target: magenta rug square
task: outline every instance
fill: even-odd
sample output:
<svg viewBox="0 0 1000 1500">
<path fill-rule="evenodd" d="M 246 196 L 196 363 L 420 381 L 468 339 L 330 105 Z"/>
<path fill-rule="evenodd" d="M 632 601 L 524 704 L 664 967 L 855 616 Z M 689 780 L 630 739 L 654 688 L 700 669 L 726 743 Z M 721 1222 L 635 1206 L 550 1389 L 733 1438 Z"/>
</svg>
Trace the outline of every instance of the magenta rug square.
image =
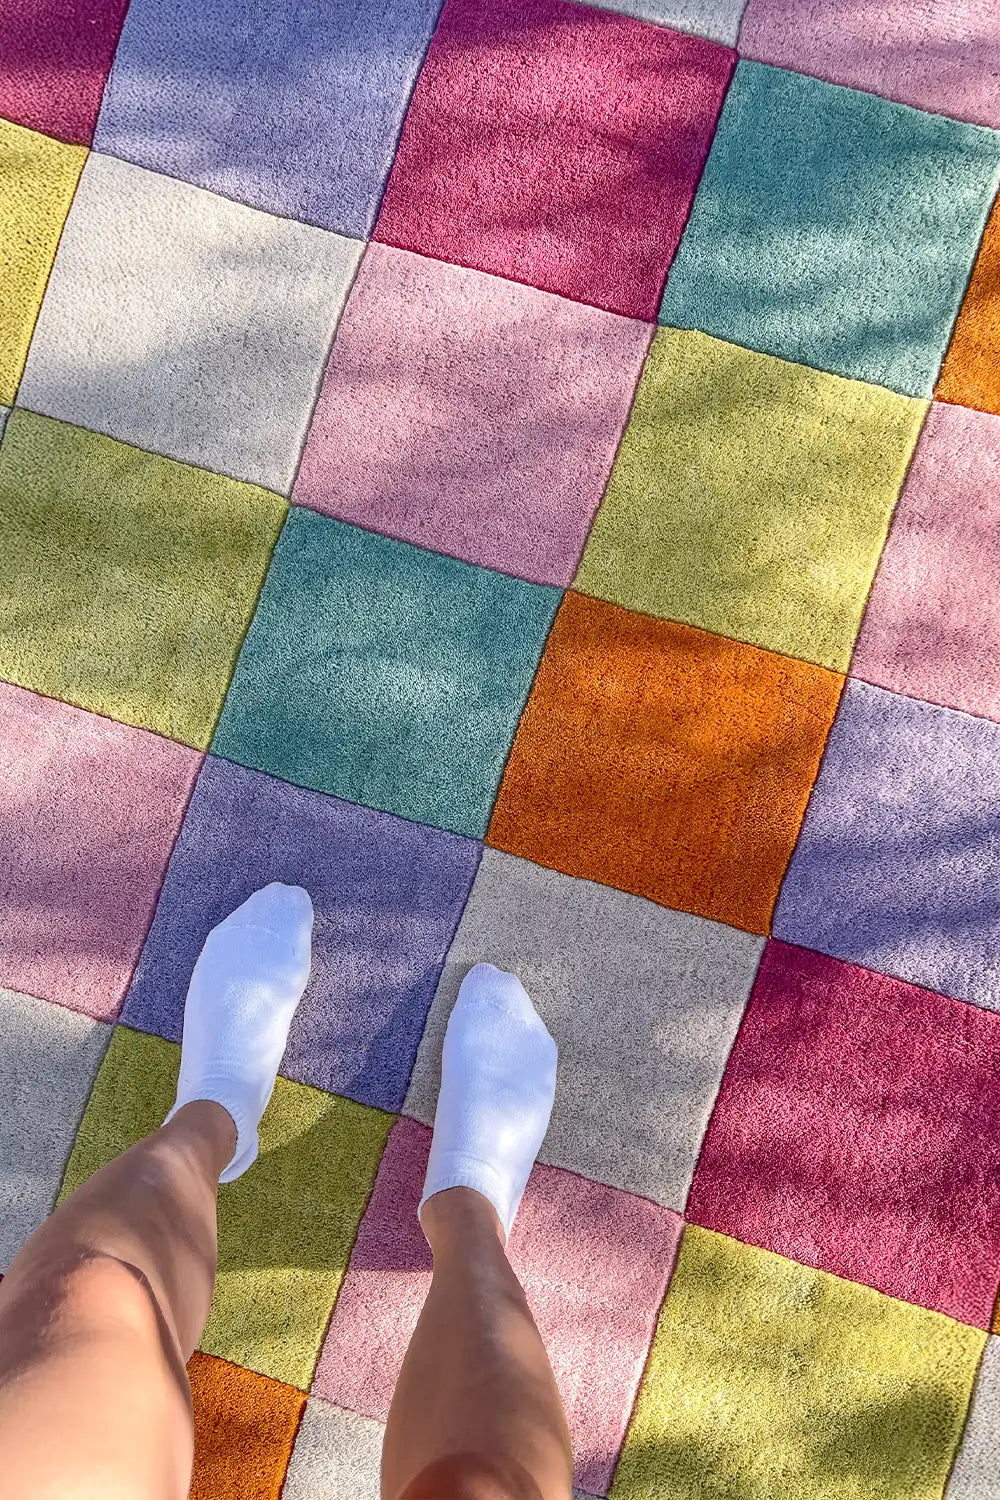
<svg viewBox="0 0 1000 1500">
<path fill-rule="evenodd" d="M 64 141 L 84 145 L 91 144 L 103 94 L 129 0 L 49 0 L 0 0 L 0 117 Z"/>
<path fill-rule="evenodd" d="M 732 50 L 707 40 L 564 0 L 447 0 L 414 92 L 375 230 L 377 240 L 530 284 L 625 315 L 655 321 L 666 274 L 682 234 L 736 57 Z"/>
<path fill-rule="evenodd" d="M 1000 1016 L 801 948 L 770 942 L 725 1073 L 685 1211 L 690 1221 L 982 1328 L 988 1328 L 1000 1278 Z"/>
</svg>

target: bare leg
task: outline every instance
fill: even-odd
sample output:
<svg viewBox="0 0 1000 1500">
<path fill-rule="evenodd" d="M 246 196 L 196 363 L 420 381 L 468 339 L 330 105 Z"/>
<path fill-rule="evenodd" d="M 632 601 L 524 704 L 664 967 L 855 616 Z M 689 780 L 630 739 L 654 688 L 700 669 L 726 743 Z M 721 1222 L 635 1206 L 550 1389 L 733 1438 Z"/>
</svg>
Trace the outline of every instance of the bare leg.
<svg viewBox="0 0 1000 1500">
<path fill-rule="evenodd" d="M 210 933 L 194 968 L 186 999 L 177 1098 L 166 1125 L 89 1179 L 43 1224 L 16 1258 L 0 1290 L 0 1500 L 184 1500 L 189 1491 L 193 1454 L 193 1421 L 185 1366 L 202 1333 L 210 1306 L 217 1259 L 217 1191 L 220 1178 L 231 1182 L 257 1157 L 259 1122 L 273 1089 L 291 1021 L 308 979 L 313 910 L 305 890 L 273 882 L 253 894 Z"/>
<path fill-rule="evenodd" d="M 237 1133 L 229 1113 L 217 1103 L 202 1100 L 185 1105 L 168 1124 L 87 1180 L 35 1233 L 15 1259 L 0 1288 L 0 1500 L 181 1500 L 188 1495 L 193 1457 L 193 1425 L 185 1365 L 199 1339 L 208 1314 L 216 1266 L 216 1196 L 219 1176 L 234 1155 Z"/>
<path fill-rule="evenodd" d="M 420 1218 L 435 1259 L 432 1285 L 404 1361 L 388 1418 L 382 1457 L 382 1500 L 567 1500 L 571 1492 L 571 1455 L 566 1422 L 550 1364 L 521 1287 L 507 1259 L 500 1220 L 489 1200 L 467 1187 L 455 1187 L 432 1196 L 423 1205 Z"/>
</svg>

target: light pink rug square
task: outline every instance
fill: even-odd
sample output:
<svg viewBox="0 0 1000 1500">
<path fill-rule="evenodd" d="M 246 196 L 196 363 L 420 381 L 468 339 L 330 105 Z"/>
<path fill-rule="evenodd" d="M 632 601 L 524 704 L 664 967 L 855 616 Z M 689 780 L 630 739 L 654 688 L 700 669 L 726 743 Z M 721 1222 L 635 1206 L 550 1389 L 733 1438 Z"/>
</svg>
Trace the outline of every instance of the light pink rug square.
<svg viewBox="0 0 1000 1500">
<path fill-rule="evenodd" d="M 116 1018 L 150 924 L 164 873 L 202 758 L 200 753 L 149 732 L 121 724 L 7 684 L 0 686 L 0 985 L 67 1006 L 104 1021 Z"/>
<path fill-rule="evenodd" d="M 589 1493 L 604 1494 L 609 1486 L 676 1253 L 682 1226 L 679 1216 L 648 1201 L 553 1167 L 535 1166 L 512 1231 L 509 1250 L 547 1348 L 567 1413 L 576 1461 L 575 1482 Z M 416 1217 L 431 1135 L 430 1129 L 402 1116 L 391 1132 L 319 1363 L 312 1393 L 367 1416 L 385 1419 L 403 1357 L 430 1283 L 431 1259 Z"/>
<path fill-rule="evenodd" d="M 741 55 L 877 94 L 931 112 L 994 127 L 1000 125 L 1000 7 L 995 0 L 834 0 L 748 0 L 739 36 Z"/>
<path fill-rule="evenodd" d="M 957 406 L 935 403 L 929 415 L 896 511 L 849 669 L 852 675 L 897 692 L 1000 720 L 1000 459 L 1000 417 Z"/>
<path fill-rule="evenodd" d="M 653 330 L 649 325 L 478 272 L 373 243 L 367 252 L 340 325 L 294 491 L 294 500 L 345 521 L 538 583 L 570 583 L 607 480 Z"/>
</svg>

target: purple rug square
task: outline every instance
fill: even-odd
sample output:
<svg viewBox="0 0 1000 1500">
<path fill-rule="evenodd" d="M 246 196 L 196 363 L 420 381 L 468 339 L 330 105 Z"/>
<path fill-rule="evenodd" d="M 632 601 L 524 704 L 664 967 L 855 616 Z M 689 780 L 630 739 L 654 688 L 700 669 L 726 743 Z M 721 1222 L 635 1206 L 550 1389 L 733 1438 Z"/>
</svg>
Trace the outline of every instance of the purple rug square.
<svg viewBox="0 0 1000 1500">
<path fill-rule="evenodd" d="M 186 989 L 194 963 L 210 929 L 257 888 L 273 880 L 302 884 L 311 894 L 315 911 L 312 972 L 305 996 L 297 1012 L 281 1072 L 289 1078 L 393 1112 L 401 1107 L 431 999 L 478 864 L 481 846 L 476 841 L 363 808 L 209 756 L 204 765 L 170 861 L 156 913 L 121 1018 L 127 1025 L 179 1042 Z"/>
<path fill-rule="evenodd" d="M 131 0 L 94 136 L 96 149 L 274 214 L 366 239 L 374 223 L 410 95 L 437 20 L 442 0 L 300 0 L 290 5 L 242 6 L 227 0 Z"/>
<path fill-rule="evenodd" d="M 889 692 L 858 680 L 848 680 L 797 846 L 785 878 L 773 924 L 774 936 L 958 998 L 1000 1011 L 1000 724 Z"/>
</svg>

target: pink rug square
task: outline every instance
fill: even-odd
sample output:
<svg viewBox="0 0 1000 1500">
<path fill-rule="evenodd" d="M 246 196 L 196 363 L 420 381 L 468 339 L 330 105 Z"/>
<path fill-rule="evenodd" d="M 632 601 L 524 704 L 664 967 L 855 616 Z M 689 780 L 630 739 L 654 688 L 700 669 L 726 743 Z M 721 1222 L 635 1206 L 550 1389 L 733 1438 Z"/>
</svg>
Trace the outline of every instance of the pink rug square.
<svg viewBox="0 0 1000 1500">
<path fill-rule="evenodd" d="M 198 752 L 146 731 L 121 724 L 7 684 L 0 686 L 0 985 L 65 1005 L 103 1021 L 116 1018 L 151 921 L 164 873 L 202 757 Z"/>
<path fill-rule="evenodd" d="M 841 0 L 817 4 L 815 0 L 748 0 L 739 36 L 740 55 L 859 89 L 929 111 L 985 125 L 1000 126 L 1000 9 L 995 0 Z"/>
<path fill-rule="evenodd" d="M 511 1234 L 510 1253 L 549 1353 L 568 1416 L 576 1462 L 576 1484 L 594 1494 L 604 1494 L 609 1487 L 683 1226 L 679 1216 L 646 1200 L 593 1182 L 557 1168 L 536 1165 Z M 430 1255 L 416 1217 L 431 1135 L 430 1129 L 402 1116 L 391 1132 L 319 1363 L 312 1393 L 364 1415 L 384 1420 L 405 1351 L 430 1283 Z"/>
<path fill-rule="evenodd" d="M 735 60 L 734 51 L 710 41 L 565 0 L 447 0 L 411 102 L 374 235 L 381 241 L 523 282 L 616 312 L 655 322 L 665 277 L 683 231 Z"/>
<path fill-rule="evenodd" d="M 702 1149 L 686 1211 L 687 1220 L 987 1330 L 1000 1279 L 1000 1015 L 804 949 L 773 941 L 768 944 Z"/>
<path fill-rule="evenodd" d="M 1000 486 L 1000 417 L 958 406 L 933 404 L 894 517 L 851 663 L 851 674 L 900 693 L 1000 720 Z"/>
<path fill-rule="evenodd" d="M 538 583 L 568 584 L 574 575 L 594 513 L 600 502 L 651 336 L 651 326 L 475 271 L 373 243 L 368 250 L 341 322 L 294 491 L 294 500 L 343 520 Z"/>
</svg>

